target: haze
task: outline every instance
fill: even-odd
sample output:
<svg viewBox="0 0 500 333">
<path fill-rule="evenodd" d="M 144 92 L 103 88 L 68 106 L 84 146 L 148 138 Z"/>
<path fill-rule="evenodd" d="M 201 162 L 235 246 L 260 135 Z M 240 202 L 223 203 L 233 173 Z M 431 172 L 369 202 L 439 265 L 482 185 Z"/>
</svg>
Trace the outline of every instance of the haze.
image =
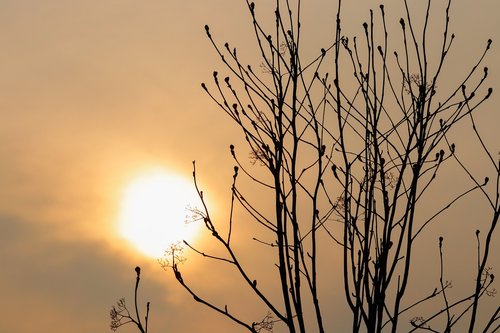
<svg viewBox="0 0 500 333">
<path fill-rule="evenodd" d="M 228 146 L 239 137 L 238 132 L 202 91 L 200 83 L 211 79 L 212 71 L 223 68 L 205 35 L 203 26 L 208 23 L 215 38 L 238 47 L 248 63 L 260 64 L 253 46 L 251 22 L 243 1 L 231 0 L 192 1 L 152 0 L 137 1 L 129 0 L 0 0 L 0 250 L 0 317 L 0 332 L 72 332 L 76 333 L 109 332 L 109 308 L 122 296 L 131 302 L 135 265 L 143 268 L 142 300 L 152 302 L 151 332 L 198 332 L 235 331 L 234 326 L 192 300 L 175 282 L 170 272 L 164 272 L 154 259 L 142 257 L 123 242 L 116 233 L 119 199 L 127 183 L 142 170 L 152 167 L 162 167 L 191 179 L 191 160 L 197 160 L 201 184 L 213 201 L 218 214 L 224 215 L 232 172 Z M 490 86 L 500 92 L 500 58 L 498 50 L 500 39 L 499 2 L 495 0 L 457 1 L 452 12 L 452 30 L 457 35 L 453 62 L 458 69 L 473 64 L 489 37 L 493 39 L 493 51 L 486 62 L 490 69 Z M 311 38 L 307 42 L 311 55 L 332 39 L 334 10 L 328 0 L 310 3 L 304 13 L 304 27 Z M 190 258 L 184 270 L 188 275 L 202 277 L 208 294 L 240 292 L 230 276 L 218 276 L 198 259 Z M 358 33 L 369 8 L 376 8 L 381 1 L 370 0 L 346 5 L 344 20 L 349 34 Z M 490 115 L 480 124 L 491 149 L 498 149 L 498 96 L 480 111 Z M 398 22 L 399 7 L 386 0 L 387 19 Z M 342 293 L 330 289 L 332 295 L 338 294 L 342 304 Z"/>
</svg>

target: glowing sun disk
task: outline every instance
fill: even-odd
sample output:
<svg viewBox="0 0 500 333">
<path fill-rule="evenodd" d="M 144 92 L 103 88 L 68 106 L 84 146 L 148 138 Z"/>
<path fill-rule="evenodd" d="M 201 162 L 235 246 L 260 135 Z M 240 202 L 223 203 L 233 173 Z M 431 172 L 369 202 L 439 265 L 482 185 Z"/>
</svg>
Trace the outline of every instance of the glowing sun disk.
<svg viewBox="0 0 500 333">
<path fill-rule="evenodd" d="M 152 257 L 161 257 L 165 249 L 173 243 L 183 240 L 192 240 L 196 234 L 198 227 L 198 223 L 186 223 L 187 207 L 194 207 L 198 201 L 193 185 L 179 177 L 173 176 L 163 171 L 156 171 L 138 178 L 126 188 L 122 202 L 119 227 L 119 233 L 141 252 Z"/>
</svg>

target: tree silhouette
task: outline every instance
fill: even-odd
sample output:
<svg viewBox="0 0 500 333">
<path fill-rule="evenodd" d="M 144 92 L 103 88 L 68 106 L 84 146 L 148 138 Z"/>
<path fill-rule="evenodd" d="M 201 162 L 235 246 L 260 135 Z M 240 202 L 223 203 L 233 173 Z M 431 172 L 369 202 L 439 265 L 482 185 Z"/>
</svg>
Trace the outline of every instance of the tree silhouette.
<svg viewBox="0 0 500 333">
<path fill-rule="evenodd" d="M 320 282 L 343 286 L 345 300 L 350 311 L 352 332 L 450 332 L 455 329 L 470 332 L 496 332 L 500 327 L 500 309 L 481 308 L 484 320 L 477 319 L 483 297 L 495 295 L 493 271 L 489 264 L 500 210 L 500 160 L 491 153 L 476 124 L 476 112 L 492 94 L 492 88 L 485 88 L 489 70 L 483 63 L 493 41 L 489 40 L 468 69 L 457 68 L 463 75 L 460 81 L 451 84 L 444 73 L 456 37 L 450 31 L 451 0 L 443 0 L 442 30 L 436 35 L 429 26 L 435 15 L 431 0 L 426 0 L 422 20 L 411 11 L 407 0 L 400 0 L 405 14 L 399 21 L 400 36 L 390 36 L 383 4 L 376 12 L 370 10 L 368 22 L 363 23 L 363 36 L 351 38 L 343 34 L 342 1 L 338 0 L 334 39 L 309 61 L 304 60 L 300 0 L 275 0 L 273 31 L 269 33 L 257 13 L 255 3 L 245 0 L 251 19 L 261 63 L 258 69 L 246 64 L 234 48 L 216 41 L 209 27 L 205 26 L 206 34 L 229 75 L 213 74 L 213 84 L 201 86 L 209 96 L 240 130 L 247 147 L 241 148 L 231 143 L 229 151 L 235 163 L 232 179 L 229 219 L 224 222 L 214 220 L 199 184 L 196 165 L 193 161 L 194 183 L 202 203 L 201 209 L 194 211 L 222 252 L 211 254 L 186 242 L 185 246 L 207 259 L 218 262 L 238 272 L 242 284 L 260 300 L 266 315 L 256 321 L 249 321 L 239 312 L 219 304 L 194 287 L 190 276 L 182 276 L 181 269 L 182 257 L 178 246 L 171 248 L 161 265 L 172 270 L 177 281 L 192 297 L 248 331 L 326 332 L 325 317 L 335 311 L 323 306 L 328 303 L 320 289 Z M 459 297 L 450 294 L 451 283 L 446 276 L 445 237 L 430 227 L 467 199 L 478 197 L 486 208 L 476 216 L 476 252 L 477 260 L 469 286 Z M 432 233 L 439 266 L 434 290 L 415 296 L 408 293 L 415 261 L 424 255 L 416 243 L 424 241 L 423 233 Z M 265 248 L 274 260 L 270 267 L 252 267 L 245 264 L 235 239 L 235 220 L 244 218 L 234 212 L 240 207 L 259 230 L 259 236 L 253 236 L 256 247 Z M 451 195 L 445 204 L 430 212 L 425 206 L 437 196 L 446 197 L 441 177 L 461 169 L 462 189 Z M 472 152 L 460 152 L 453 140 L 460 128 L 460 135 L 476 145 L 472 150 L 488 169 L 488 176 L 478 176 L 465 157 Z M 124 301 L 111 311 L 113 329 L 120 327 L 123 319 L 133 323 L 144 333 L 142 326 L 137 309 L 138 271 L 136 286 L 136 318 L 129 314 Z M 324 261 L 339 254 L 342 260 L 336 275 L 325 276 Z M 256 270 L 276 272 L 273 278 L 258 284 Z M 269 205 L 264 210 L 258 201 L 265 196 Z M 245 190 L 249 183 L 259 187 L 259 191 Z M 263 284 L 280 293 L 278 299 Z M 241 159 L 241 151 L 250 153 Z"/>
<path fill-rule="evenodd" d="M 488 149 L 475 123 L 476 110 L 492 95 L 492 88 L 484 88 L 489 69 L 481 66 L 493 42 L 489 40 L 461 81 L 451 86 L 444 78 L 443 72 L 455 39 L 449 28 L 451 0 L 445 2 L 442 34 L 430 36 L 431 0 L 427 0 L 423 21 L 417 24 L 406 0 L 402 0 L 405 16 L 400 21 L 400 37 L 389 36 L 384 7 L 380 6 L 377 14 L 370 10 L 369 22 L 363 23 L 364 36 L 350 39 L 342 33 L 342 1 L 338 1 L 334 40 L 309 62 L 302 58 L 300 1 L 276 0 L 274 31 L 268 34 L 257 14 L 255 3 L 246 0 L 262 62 L 259 71 L 245 63 L 235 49 L 227 43 L 220 45 L 214 38 L 209 27 L 205 26 L 206 33 L 229 75 L 223 78 L 215 71 L 211 88 L 203 82 L 202 87 L 241 131 L 248 147 L 241 149 L 230 145 L 230 153 L 235 162 L 231 195 L 230 215 L 227 225 L 213 220 L 198 184 L 195 163 L 193 173 L 195 186 L 203 203 L 199 216 L 213 238 L 226 252 L 222 255 L 212 255 L 185 243 L 189 247 L 206 258 L 224 263 L 238 271 L 244 284 L 261 300 L 268 313 L 262 321 L 252 322 L 204 297 L 202 291 L 194 290 L 172 255 L 170 266 L 177 280 L 194 298 L 251 332 L 273 329 L 274 324 L 282 323 L 288 332 L 326 331 L 322 296 L 318 290 L 319 251 L 342 249 L 342 273 L 334 283 L 343 283 L 346 301 L 352 313 L 352 332 L 401 332 L 401 317 L 410 315 L 409 331 L 451 332 L 459 321 L 465 321 L 469 332 L 494 332 L 500 327 L 498 307 L 478 329 L 478 306 L 483 296 L 496 294 L 493 288 L 494 276 L 488 262 L 500 211 L 499 194 L 500 165 Z M 489 218 L 486 232 L 476 231 L 477 261 L 475 280 L 462 298 L 451 299 L 448 291 L 452 284 L 445 279 L 444 238 L 435 236 L 440 264 L 438 287 L 420 298 L 408 300 L 407 292 L 414 260 L 418 255 L 415 245 L 423 233 L 445 213 L 472 195 L 481 195 L 489 210 L 480 216 Z M 270 270 L 277 269 L 277 279 L 266 282 L 280 290 L 281 298 L 276 300 L 262 289 L 253 277 L 252 269 L 243 264 L 234 244 L 234 210 L 238 204 L 266 234 L 267 240 L 255 238 L 256 246 L 267 246 L 276 260 Z M 443 191 L 443 185 L 436 180 L 454 164 L 461 169 L 471 185 L 456 193 L 447 203 L 425 218 L 424 200 Z M 489 177 L 479 177 L 472 172 L 452 140 L 459 123 L 463 135 L 478 143 L 477 150 L 490 168 Z M 248 193 L 238 184 L 242 175 L 261 187 L 259 193 Z M 262 195 L 268 195 L 273 208 L 270 215 L 254 204 Z M 418 314 L 423 305 L 431 302 L 437 306 L 436 312 L 424 317 Z M 249 150 L 249 160 L 240 158 L 240 150 Z M 398 39 L 400 51 L 392 51 Z"/>
<path fill-rule="evenodd" d="M 117 303 L 110 311 L 111 324 L 110 325 L 111 330 L 115 331 L 122 326 L 130 323 L 134 324 L 137 328 L 139 332 L 144 333 L 148 333 L 148 322 L 149 318 L 150 302 L 147 302 L 146 307 L 146 314 L 144 318 L 144 322 L 142 322 L 139 312 L 138 301 L 138 292 L 140 277 L 141 270 L 139 266 L 136 266 L 134 270 L 135 270 L 136 274 L 136 280 L 134 292 L 134 313 L 131 314 L 126 305 L 125 298 L 121 298 Z"/>
</svg>

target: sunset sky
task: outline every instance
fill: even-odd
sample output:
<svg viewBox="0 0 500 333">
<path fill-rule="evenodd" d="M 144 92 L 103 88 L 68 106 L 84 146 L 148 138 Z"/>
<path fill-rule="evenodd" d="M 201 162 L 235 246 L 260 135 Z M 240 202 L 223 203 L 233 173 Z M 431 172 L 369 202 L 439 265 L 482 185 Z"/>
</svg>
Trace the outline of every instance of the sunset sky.
<svg viewBox="0 0 500 333">
<path fill-rule="evenodd" d="M 118 228 L 121 205 L 127 186 L 150 171 L 161 169 L 190 183 L 193 159 L 197 161 L 199 180 L 217 217 L 226 217 L 233 164 L 228 147 L 240 133 L 200 88 L 200 82 L 210 82 L 213 70 L 224 69 L 205 34 L 204 25 L 209 24 L 215 39 L 241 48 L 240 54 L 257 69 L 260 62 L 253 46 L 251 21 L 244 0 L 141 0 L 0 0 L 0 285 L 0 333 L 51 332 L 95 333 L 109 332 L 109 309 L 119 298 L 124 297 L 131 303 L 136 264 L 142 267 L 141 301 L 152 303 L 150 332 L 239 332 L 236 327 L 208 309 L 195 303 L 176 283 L 170 271 L 164 272 L 155 259 L 142 254 L 120 236 Z M 456 0 L 451 13 L 451 29 L 456 35 L 450 72 L 459 74 L 475 62 L 489 38 L 493 39 L 492 51 L 484 63 L 490 68 L 489 86 L 500 92 L 500 2 L 496 0 Z M 305 43 L 311 56 L 333 39 L 334 8 L 332 1 L 312 0 L 304 5 L 304 26 L 311 39 Z M 229 275 L 220 275 L 198 258 L 189 256 L 183 268 L 186 276 L 200 277 L 198 286 L 222 300 L 225 293 L 246 297 Z M 482 108 L 480 122 L 486 141 L 494 151 L 500 150 L 498 131 L 500 120 L 498 92 Z M 345 35 L 358 34 L 370 8 L 377 8 L 381 0 L 366 0 L 344 5 Z M 398 1 L 385 1 L 388 21 L 398 22 L 402 11 Z M 338 296 L 335 306 L 344 302 L 342 292 L 333 289 L 325 292 Z M 259 304 L 241 302 L 251 310 L 259 314 Z M 196 238 L 197 244 L 205 244 L 207 236 Z M 124 327 L 122 332 L 133 332 L 132 327 Z M 271 1 L 256 0 L 257 6 Z M 498 255 L 494 264 L 498 276 Z M 438 21 L 443 13 L 435 12 Z"/>
</svg>

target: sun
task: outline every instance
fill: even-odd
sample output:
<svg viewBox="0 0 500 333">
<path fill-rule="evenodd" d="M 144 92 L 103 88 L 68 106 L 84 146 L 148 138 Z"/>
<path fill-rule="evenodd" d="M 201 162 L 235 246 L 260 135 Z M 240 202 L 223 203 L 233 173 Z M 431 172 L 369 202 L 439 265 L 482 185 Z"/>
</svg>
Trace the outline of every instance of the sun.
<svg viewBox="0 0 500 333">
<path fill-rule="evenodd" d="M 131 182 L 125 189 L 121 203 L 119 222 L 119 234 L 141 253 L 151 257 L 160 258 L 170 245 L 183 240 L 193 241 L 199 230 L 200 223 L 189 221 L 189 209 L 198 206 L 199 199 L 192 183 L 180 177 L 162 170 L 156 170 L 144 174 Z"/>
</svg>

